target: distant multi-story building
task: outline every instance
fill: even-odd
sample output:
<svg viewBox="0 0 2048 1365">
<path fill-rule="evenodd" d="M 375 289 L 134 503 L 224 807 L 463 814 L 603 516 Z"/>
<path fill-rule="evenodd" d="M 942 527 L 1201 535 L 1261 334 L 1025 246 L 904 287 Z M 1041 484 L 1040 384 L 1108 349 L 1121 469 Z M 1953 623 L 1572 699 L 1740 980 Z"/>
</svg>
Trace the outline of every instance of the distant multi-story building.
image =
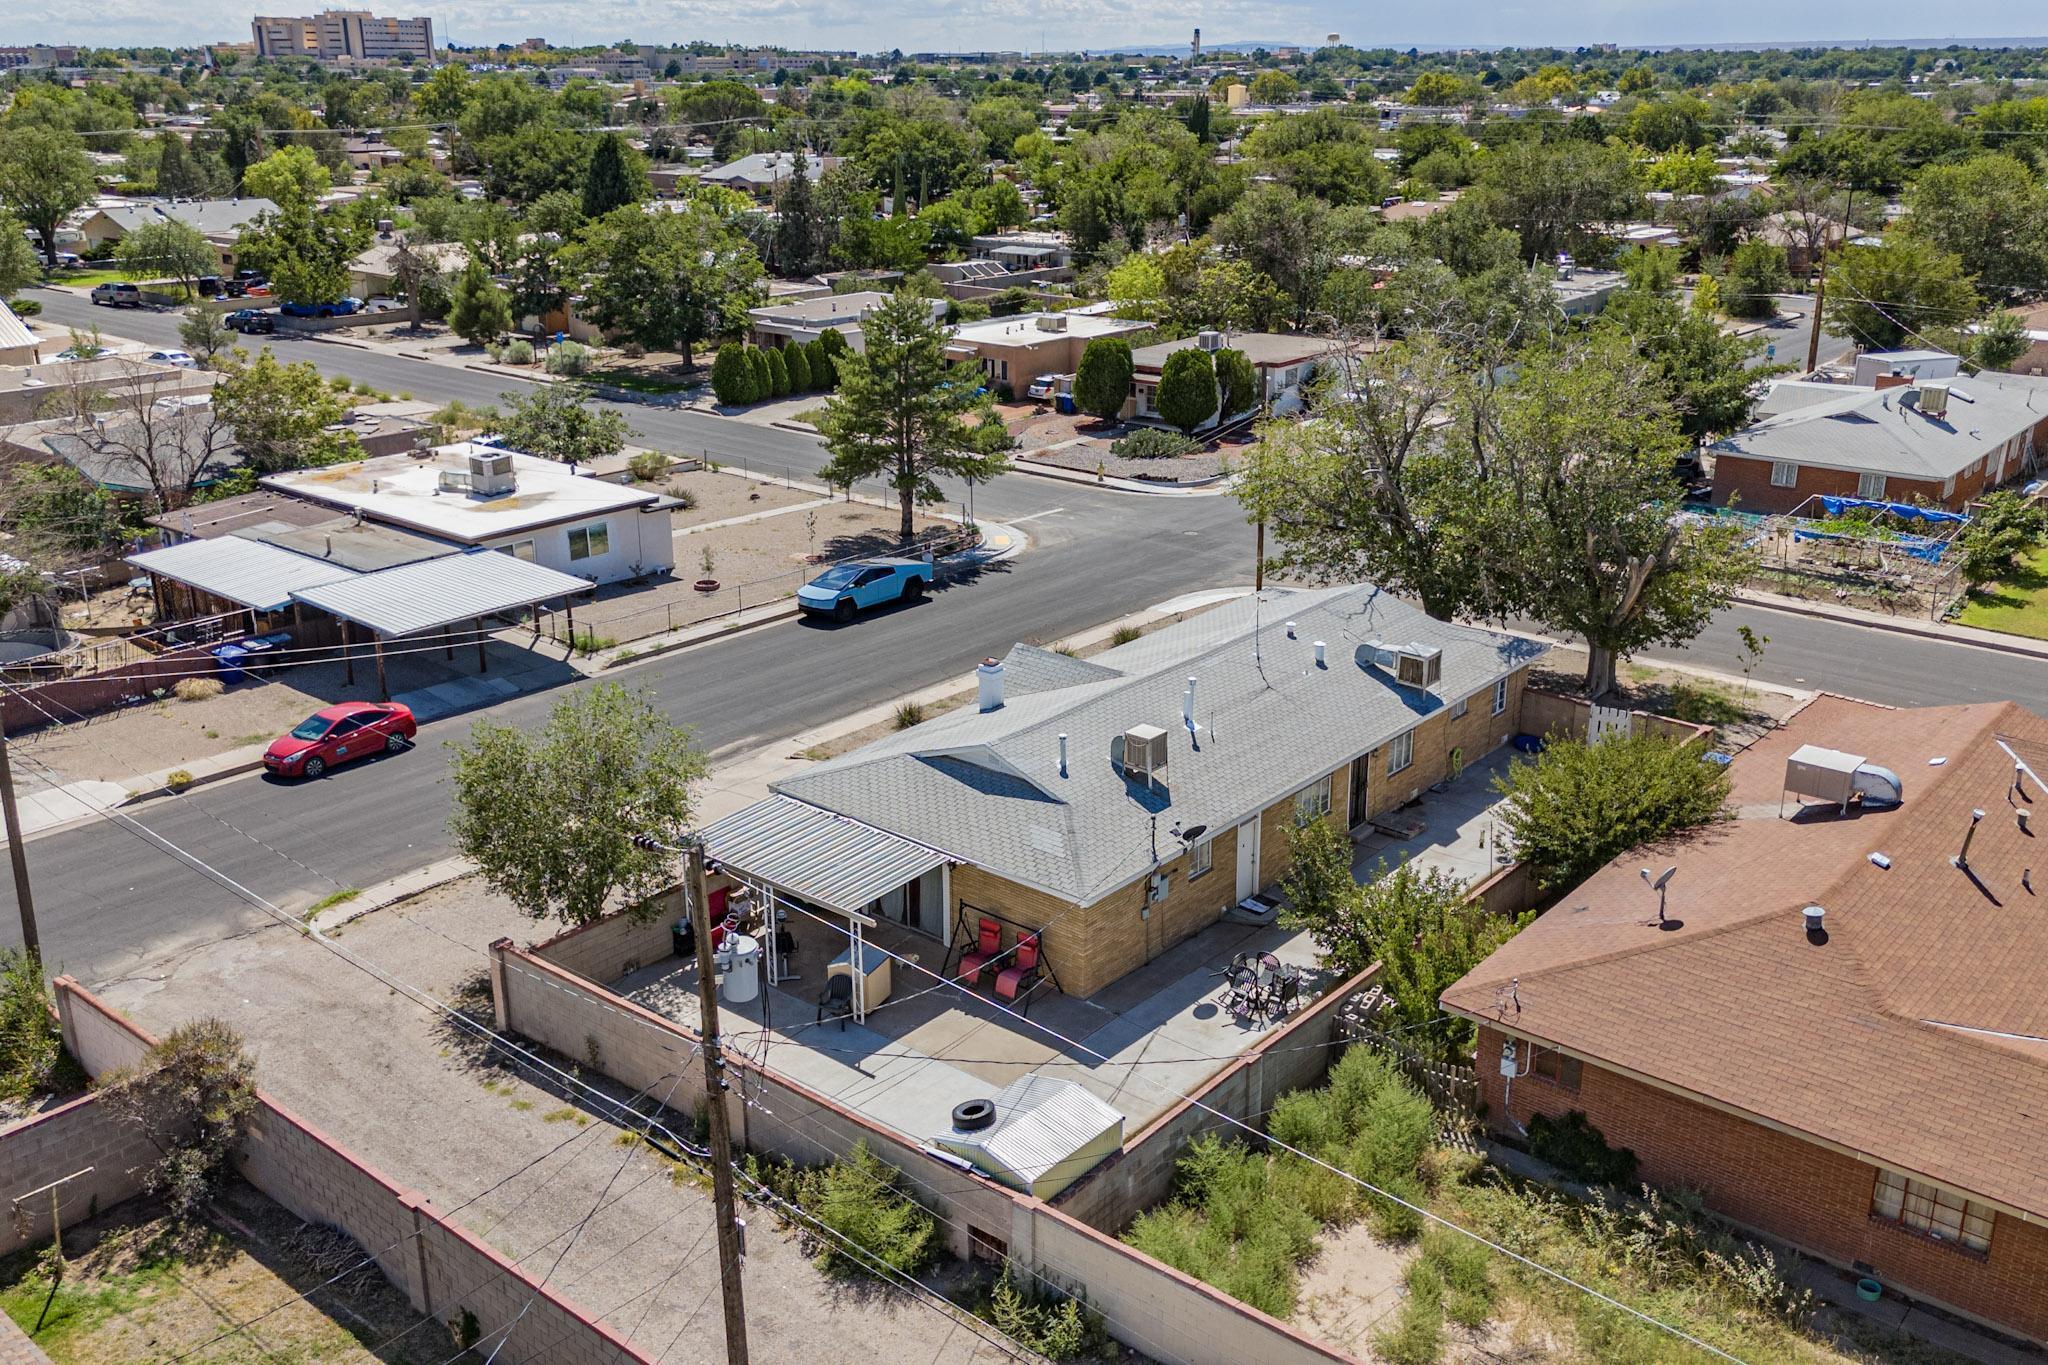
<svg viewBox="0 0 2048 1365">
<path fill-rule="evenodd" d="M 72 46 L 55 46 L 39 44 L 27 46 L 0 46 L 0 70 L 36 69 L 77 65 L 79 48 Z"/>
<path fill-rule="evenodd" d="M 310 17 L 257 17 L 251 22 L 257 57 L 305 57 L 325 62 L 384 61 L 406 58 L 431 62 L 434 52 L 431 18 L 383 18 L 362 10 L 327 10 Z"/>
</svg>

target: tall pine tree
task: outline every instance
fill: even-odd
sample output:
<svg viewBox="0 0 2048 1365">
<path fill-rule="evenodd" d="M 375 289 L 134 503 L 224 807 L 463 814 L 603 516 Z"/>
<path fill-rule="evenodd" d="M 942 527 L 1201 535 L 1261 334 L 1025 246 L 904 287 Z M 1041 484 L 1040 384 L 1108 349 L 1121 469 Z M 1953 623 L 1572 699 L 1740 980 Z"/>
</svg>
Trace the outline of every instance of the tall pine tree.
<svg viewBox="0 0 2048 1365">
<path fill-rule="evenodd" d="M 636 167 L 632 165 L 630 150 L 619 133 L 606 133 L 601 137 L 593 150 L 586 174 L 583 196 L 583 211 L 586 219 L 597 219 L 619 207 L 636 202 L 641 198 L 641 177 Z"/>
<path fill-rule="evenodd" d="M 800 146 L 794 154 L 790 178 L 782 186 L 778 199 L 779 220 L 774 239 L 775 264 L 781 274 L 788 277 L 808 276 L 818 269 L 822 237 L 822 224 L 804 150 Z"/>
</svg>

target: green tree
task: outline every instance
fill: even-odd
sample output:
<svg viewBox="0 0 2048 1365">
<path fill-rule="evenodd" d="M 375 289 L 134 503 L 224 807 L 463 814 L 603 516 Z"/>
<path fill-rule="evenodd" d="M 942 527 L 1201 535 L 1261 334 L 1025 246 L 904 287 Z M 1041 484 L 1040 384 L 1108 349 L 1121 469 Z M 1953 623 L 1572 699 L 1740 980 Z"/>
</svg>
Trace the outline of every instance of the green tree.
<svg viewBox="0 0 2048 1365">
<path fill-rule="evenodd" d="M 204 164 L 192 154 L 184 138 L 174 133 L 165 132 L 154 140 L 161 146 L 155 182 L 156 193 L 162 196 L 178 198 L 193 198 L 205 196 L 212 190 L 211 179 Z"/>
<path fill-rule="evenodd" d="M 179 327 L 179 344 L 205 369 L 216 369 L 216 360 L 231 354 L 235 335 L 226 325 L 218 311 L 202 306 L 193 306 L 184 312 Z"/>
<path fill-rule="evenodd" d="M 121 523 L 121 510 L 114 496 L 68 464 L 40 464 L 24 462 L 13 465 L 6 475 L 4 501 L 6 521 L 17 537 L 20 548 L 33 558 L 66 558 L 103 549 L 115 543 Z"/>
<path fill-rule="evenodd" d="M 754 378 L 752 368 L 742 344 L 738 342 L 725 342 L 718 350 L 712 366 L 710 379 L 715 397 L 720 404 L 727 406 L 746 406 L 755 400 Z"/>
<path fill-rule="evenodd" d="M 1220 399 L 1215 367 L 1208 353 L 1197 348 L 1191 347 L 1171 353 L 1163 366 L 1157 392 L 1156 407 L 1161 417 L 1170 424 L 1190 433 L 1216 415 Z"/>
<path fill-rule="evenodd" d="M 38 279 L 42 271 L 42 263 L 26 236 L 22 223 L 6 214 L 0 212 L 0 301 L 9 300 Z"/>
<path fill-rule="evenodd" d="M 254 1060 L 244 1050 L 240 1036 L 221 1020 L 209 1018 L 182 1025 L 152 1045 L 139 1063 L 103 1079 L 97 1094 L 103 1107 L 141 1132 L 160 1155 L 143 1173 L 144 1190 L 164 1200 L 174 1221 L 182 1227 L 196 1227 L 233 1174 L 233 1164 L 258 1108 Z"/>
<path fill-rule="evenodd" d="M 1503 802 L 1497 810 L 1517 855 L 1533 865 L 1544 888 L 1572 888 L 1620 855 L 1723 818 L 1731 789 L 1727 766 L 1704 762 L 1701 749 L 1650 733 L 1634 736 L 1611 734 L 1592 744 L 1554 737 L 1534 761 L 1515 763 L 1493 783 Z"/>
<path fill-rule="evenodd" d="M 623 206 L 637 204 L 647 193 L 647 179 L 637 156 L 618 133 L 608 132 L 600 136 L 592 150 L 584 181 L 581 204 L 584 219 L 597 219 Z"/>
<path fill-rule="evenodd" d="M 316 212 L 311 200 L 281 204 L 276 211 L 266 211 L 241 235 L 236 252 L 237 264 L 265 271 L 279 297 L 290 302 L 315 304 L 337 300 L 347 292 L 350 262 L 370 241 L 370 225 L 357 215 L 343 212 Z"/>
<path fill-rule="evenodd" d="M 1259 402 L 1259 384 L 1257 371 L 1243 351 L 1233 348 L 1223 348 L 1214 353 L 1214 369 L 1221 392 L 1220 413 L 1226 417 L 1235 416 L 1252 408 Z"/>
<path fill-rule="evenodd" d="M 449 829 L 458 849 L 477 864 L 488 887 L 531 917 L 584 925 L 618 905 L 643 918 L 657 913 L 651 898 L 673 881 L 672 855 L 639 848 L 635 835 L 674 845 L 686 835 L 693 812 L 692 786 L 709 771 L 704 757 L 685 730 L 676 727 L 642 698 L 615 684 L 600 683 L 562 699 L 537 733 L 482 719 L 454 749 L 452 772 L 456 799 Z"/>
<path fill-rule="evenodd" d="M 807 277 L 819 270 L 825 233 L 814 185 L 809 176 L 805 151 L 800 146 L 794 154 L 790 177 L 779 186 L 776 205 L 778 216 L 774 238 L 773 255 L 776 271 L 787 277 Z"/>
<path fill-rule="evenodd" d="M 783 346 L 781 353 L 788 371 L 790 392 L 797 394 L 808 393 L 813 387 L 808 358 L 807 347 L 800 342 Z"/>
<path fill-rule="evenodd" d="M 772 369 L 766 352 L 760 348 L 748 347 L 745 353 L 752 381 L 753 402 L 766 401 L 774 397 L 774 385 Z"/>
<path fill-rule="evenodd" d="M 510 305 L 504 291 L 488 276 L 481 260 L 473 255 L 455 282 L 450 295 L 449 324 L 456 333 L 475 345 L 482 346 L 495 342 L 514 326 Z"/>
<path fill-rule="evenodd" d="M 1737 247 L 1720 277 L 1720 291 L 1724 309 L 1733 317 L 1749 319 L 1773 317 L 1777 312 L 1776 295 L 1786 292 L 1791 285 L 1784 248 L 1769 242 L 1752 238 Z"/>
<path fill-rule="evenodd" d="M 1465 80 L 1449 72 L 1431 71 L 1419 75 L 1406 93 L 1406 103 L 1428 106 L 1449 106 L 1465 102 L 1470 96 L 1471 88 Z"/>
<path fill-rule="evenodd" d="M 2032 342 L 2023 320 L 2016 314 L 2001 310 L 1992 313 L 1973 335 L 1969 347 L 1969 360 L 1982 369 L 1997 371 L 2008 370 L 2028 352 Z"/>
<path fill-rule="evenodd" d="M 844 338 L 834 329 L 828 328 L 824 333 L 807 344 L 810 368 L 814 389 L 818 391 L 829 391 L 835 389 L 838 383 L 836 357 L 844 347 Z M 835 340 L 841 344 L 836 349 L 831 342 Z"/>
<path fill-rule="evenodd" d="M 1742 427 L 1748 421 L 1761 381 L 1784 367 L 1751 368 L 1765 345 L 1760 339 L 1724 332 L 1714 310 L 1710 277 L 1705 275 L 1690 307 L 1681 307 L 1673 299 L 1638 296 L 1632 290 L 1612 302 L 1593 330 L 1614 336 L 1621 345 L 1630 346 L 1648 362 L 1670 398 L 1671 411 L 1681 431 L 1695 444 Z"/>
<path fill-rule="evenodd" d="M 1827 276 L 1827 308 L 1832 320 L 1868 350 L 1897 349 L 1916 332 L 1959 327 L 1979 314 L 1982 302 L 1959 256 L 1915 235 L 1893 233 L 1878 245 L 1847 247 L 1833 255 Z"/>
<path fill-rule="evenodd" d="M 1658 296 L 1668 295 L 1674 287 L 1680 264 L 1679 252 L 1674 248 L 1656 244 L 1630 247 L 1621 254 L 1618 264 L 1631 290 Z"/>
<path fill-rule="evenodd" d="M 1954 164 L 1929 164 L 1917 175 L 1908 197 L 1910 231 L 1960 259 L 1963 268 L 1986 293 L 2002 298 L 2039 289 L 2048 278 L 2048 185 L 2031 164 L 2005 152 L 1981 154 Z"/>
<path fill-rule="evenodd" d="M 56 258 L 55 231 L 65 217 L 91 200 L 96 190 L 92 166 L 80 137 L 66 129 L 34 125 L 8 127 L 0 138 L 0 206 L 4 206 L 41 239 L 44 261 L 54 268 Z"/>
<path fill-rule="evenodd" d="M 1252 79 L 1248 88 L 1248 96 L 1252 102 L 1260 104 L 1282 104 L 1291 101 L 1299 94 L 1300 86 L 1294 77 L 1283 71 L 1269 69 L 1258 72 Z"/>
<path fill-rule="evenodd" d="M 763 268 L 754 249 L 712 204 L 695 199 L 681 211 L 649 214 L 634 205 L 619 209 L 588 224 L 568 255 L 571 268 L 583 277 L 587 314 L 611 335 L 654 349 L 674 349 L 688 366 L 698 343 L 739 332 L 754 299 Z"/>
<path fill-rule="evenodd" d="M 1384 1026 L 1418 1049 L 1448 1063 L 1471 1057 L 1477 1029 L 1467 1021 L 1441 1025 L 1439 999 L 1448 989 L 1533 920 L 1533 912 L 1511 917 L 1490 915 L 1481 904 L 1468 901 L 1462 879 L 1442 869 L 1417 870 L 1405 862 L 1390 873 L 1385 870 L 1357 890 L 1345 922 L 1340 957 L 1331 965 L 1352 973 L 1376 961 L 1382 965 L 1376 981 L 1388 995 L 1391 1018 L 1383 1014 Z"/>
<path fill-rule="evenodd" d="M 508 448 L 571 465 L 586 463 L 619 453 L 635 432 L 618 412 L 594 406 L 573 384 L 557 383 L 500 395 L 504 405 L 496 429 Z"/>
<path fill-rule="evenodd" d="M 312 361 L 283 363 L 269 350 L 260 350 L 247 360 L 215 358 L 225 377 L 214 387 L 214 406 L 233 433 L 246 465 L 261 475 L 332 463 L 357 456 L 361 450 L 353 434 L 333 430 L 347 411 L 346 403 L 330 388 Z"/>
<path fill-rule="evenodd" d="M 787 363 L 780 348 L 770 348 L 765 351 L 765 357 L 768 365 L 770 381 L 770 396 L 776 398 L 786 397 L 790 391 L 790 377 Z"/>
<path fill-rule="evenodd" d="M 244 194 L 266 199 L 286 211 L 309 208 L 332 187 L 331 177 L 311 147 L 293 144 L 281 148 L 245 170 L 242 179 Z"/>
<path fill-rule="evenodd" d="M 204 234 L 193 226 L 174 218 L 144 224 L 125 235 L 117 248 L 116 257 L 124 274 L 134 280 L 174 279 L 184 287 L 189 297 L 196 297 L 196 280 L 219 271 L 219 256 Z"/>
<path fill-rule="evenodd" d="M 900 537 L 907 542 L 914 534 L 914 506 L 940 500 L 939 475 L 989 480 L 1007 468 L 1007 436 L 972 366 L 946 361 L 947 333 L 922 298 L 901 292 L 864 319 L 865 351 L 844 351 L 837 359 L 838 389 L 817 424 L 832 458 L 820 474 L 829 485 L 848 487 L 863 479 L 882 477 L 895 492 L 900 504 Z"/>
<path fill-rule="evenodd" d="M 1520 260 L 1548 259 L 1562 250 L 1585 256 L 1594 244 L 1598 225 L 1634 218 L 1642 206 L 1640 183 L 1631 154 L 1625 147 L 1605 146 L 1574 139 L 1551 144 L 1523 140 L 1495 150 L 1485 161 L 1471 198 L 1498 225 L 1513 229 L 1521 239 Z"/>
<path fill-rule="evenodd" d="M 1077 369 L 1073 389 L 1075 404 L 1083 412 L 1103 422 L 1116 421 L 1129 398 L 1134 368 L 1131 345 L 1121 337 L 1098 337 L 1087 342 Z"/>
</svg>

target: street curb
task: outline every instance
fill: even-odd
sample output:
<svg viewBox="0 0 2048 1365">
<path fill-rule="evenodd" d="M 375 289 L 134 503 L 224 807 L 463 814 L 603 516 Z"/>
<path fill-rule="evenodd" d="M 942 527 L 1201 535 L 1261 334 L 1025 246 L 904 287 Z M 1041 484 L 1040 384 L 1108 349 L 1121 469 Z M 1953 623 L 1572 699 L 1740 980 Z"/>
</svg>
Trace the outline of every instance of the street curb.
<svg viewBox="0 0 2048 1365">
<path fill-rule="evenodd" d="M 202 786 L 244 775 L 262 769 L 264 760 L 260 757 L 203 774 L 195 775 L 192 781 L 174 791 L 167 785 L 160 785 L 149 788 L 130 791 L 127 797 L 114 808 L 142 804 L 155 799 L 175 795 L 181 795 Z"/>
<path fill-rule="evenodd" d="M 783 430 L 798 434 L 806 434 L 814 436 L 822 435 L 816 427 L 806 424 L 776 420 L 765 424 L 770 427 Z"/>
<path fill-rule="evenodd" d="M 385 889 L 401 883 L 398 890 L 366 888 L 357 897 L 303 922 L 304 931 L 313 936 L 324 935 L 379 911 L 402 903 L 427 892 L 476 874 L 479 868 L 472 862 L 458 854 L 387 880 L 380 885 Z M 415 882 L 423 873 L 426 879 Z"/>
<path fill-rule="evenodd" d="M 775 624 L 798 617 L 801 612 L 792 599 L 790 607 L 765 610 L 763 614 L 748 620 L 727 622 L 718 630 L 637 651 L 627 658 L 614 658 L 601 664 L 592 676 L 635 665 L 686 649 L 724 639 L 767 625 Z M 625 648 L 632 649 L 630 642 Z"/>
<path fill-rule="evenodd" d="M 1733 599 L 1736 603 L 1756 608 L 1827 621 L 1855 628 L 1863 628 L 1913 636 L 1944 644 L 1976 648 L 2023 657 L 2048 660 L 2048 644 L 2029 641 L 1982 640 L 1958 635 L 1935 624 L 1844 616 L 1818 607 L 1810 607 L 1785 599 L 1759 597 L 1739 591 Z"/>
<path fill-rule="evenodd" d="M 1228 492 L 1232 476 L 1225 473 L 1192 485 L 1153 485 L 1143 481 L 1109 477 L 1099 479 L 1086 473 L 1019 457 L 1011 460 L 1011 471 L 1073 485 L 1143 496 L 1188 497 L 1215 496 Z"/>
</svg>

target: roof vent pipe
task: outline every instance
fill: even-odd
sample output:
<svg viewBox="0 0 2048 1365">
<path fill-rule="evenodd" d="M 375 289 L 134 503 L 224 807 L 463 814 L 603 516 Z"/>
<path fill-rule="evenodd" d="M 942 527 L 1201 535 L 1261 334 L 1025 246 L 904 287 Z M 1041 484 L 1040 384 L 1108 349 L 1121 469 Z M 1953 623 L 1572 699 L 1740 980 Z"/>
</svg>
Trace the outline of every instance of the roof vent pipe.
<svg viewBox="0 0 2048 1365">
<path fill-rule="evenodd" d="M 1066 777 L 1068 773 L 1068 735 L 1063 732 L 1058 735 L 1059 761 L 1059 772 L 1062 777 Z"/>
<path fill-rule="evenodd" d="M 1286 632 L 1287 638 L 1292 639 L 1296 638 L 1297 623 L 1292 620 L 1286 621 Z"/>
<path fill-rule="evenodd" d="M 1197 680 L 1193 675 L 1187 679 L 1187 686 L 1183 701 L 1183 721 L 1186 728 L 1192 732 L 1196 728 L 1194 717 L 1194 705 Z"/>
<path fill-rule="evenodd" d="M 1000 661 L 992 657 L 985 659 L 976 672 L 978 687 L 978 700 L 979 710 L 984 713 L 999 709 L 1004 705 L 1004 668 Z"/>
<path fill-rule="evenodd" d="M 1313 644 L 1315 666 L 1320 669 L 1327 668 L 1326 655 L 1326 642 L 1317 639 Z"/>
<path fill-rule="evenodd" d="M 1971 822 L 1959 853 L 1952 858 L 1952 865 L 1959 869 L 1969 871 L 1967 856 L 1975 830 L 1986 813 L 1981 809 L 1973 809 L 1971 813 Z"/>
<path fill-rule="evenodd" d="M 1804 927 L 1809 937 L 1824 932 L 1824 909 L 1821 905 L 1809 904 L 1803 908 L 1802 913 Z"/>
</svg>

